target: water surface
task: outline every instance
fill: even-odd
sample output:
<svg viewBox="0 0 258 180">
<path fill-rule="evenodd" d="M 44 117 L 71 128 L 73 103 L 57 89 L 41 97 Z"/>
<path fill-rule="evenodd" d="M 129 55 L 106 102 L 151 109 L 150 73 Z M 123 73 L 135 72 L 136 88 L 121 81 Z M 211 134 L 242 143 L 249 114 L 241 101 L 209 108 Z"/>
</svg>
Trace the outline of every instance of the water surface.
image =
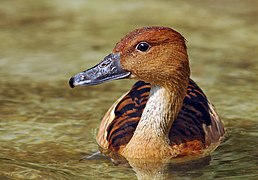
<svg viewBox="0 0 258 180">
<path fill-rule="evenodd" d="M 220 178 L 243 179 L 258 179 L 257 173 L 258 153 L 257 149 L 258 139 L 258 98 L 257 94 L 258 86 L 258 44 L 257 31 L 258 1 L 248 0 L 244 1 L 220 0 L 215 2 L 200 0 L 195 0 L 190 2 L 172 1 L 138 1 L 122 2 L 114 0 L 109 1 L 55 0 L 38 1 L 28 0 L 23 1 L 7 0 L 2 0 L 0 4 L 0 50 L 0 73 L 1 79 L 0 110 L 0 179 L 105 179 L 109 178 L 120 179 L 137 179 L 136 171 L 126 166 L 116 166 L 108 158 L 96 157 L 91 160 L 78 162 L 81 157 L 92 154 L 98 150 L 95 137 L 100 120 L 110 105 L 120 96 L 129 89 L 133 81 L 125 80 L 108 83 L 93 87 L 70 89 L 67 82 L 70 76 L 95 64 L 111 51 L 116 42 L 126 33 L 136 28 L 149 25 L 160 25 L 172 27 L 186 36 L 192 71 L 192 77 L 203 89 L 216 107 L 228 130 L 228 136 L 225 142 L 207 159 L 192 168 L 190 164 L 179 166 L 172 166 L 160 172 L 157 178 L 172 179 L 205 179 Z"/>
</svg>

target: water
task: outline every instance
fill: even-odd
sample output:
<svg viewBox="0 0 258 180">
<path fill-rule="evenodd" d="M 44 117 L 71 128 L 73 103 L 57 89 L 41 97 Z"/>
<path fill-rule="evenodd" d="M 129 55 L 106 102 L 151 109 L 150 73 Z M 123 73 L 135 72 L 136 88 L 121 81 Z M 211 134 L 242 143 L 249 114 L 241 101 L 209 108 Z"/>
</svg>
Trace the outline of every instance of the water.
<svg viewBox="0 0 258 180">
<path fill-rule="evenodd" d="M 257 169 L 258 157 L 257 145 L 258 141 L 258 99 L 257 95 L 258 85 L 257 81 L 258 73 L 258 45 L 257 30 L 258 1 L 244 1 L 220 0 L 215 2 L 199 0 L 189 2 L 173 1 L 138 1 L 122 2 L 113 0 L 109 1 L 55 0 L 38 1 L 28 0 L 23 1 L 7 0 L 2 0 L 0 4 L 0 69 L 1 82 L 0 107 L 0 179 L 105 179 L 109 178 L 118 179 L 156 178 L 165 179 L 210 179 L 214 178 L 249 179 L 258 179 Z M 116 166 L 107 158 L 99 156 L 91 160 L 79 161 L 81 157 L 94 153 L 98 149 L 95 139 L 96 132 L 102 117 L 108 108 L 118 97 L 129 89 L 133 82 L 127 80 L 112 82 L 93 87 L 70 89 L 67 83 L 70 76 L 95 64 L 111 51 L 116 42 L 126 33 L 138 27 L 149 25 L 162 25 L 172 27 L 181 32 L 187 39 L 193 79 L 200 85 L 217 108 L 228 130 L 227 138 L 218 149 L 205 159 L 193 164 L 173 165 L 162 167 L 153 172 L 140 168 L 131 168 L 127 166 Z"/>
</svg>

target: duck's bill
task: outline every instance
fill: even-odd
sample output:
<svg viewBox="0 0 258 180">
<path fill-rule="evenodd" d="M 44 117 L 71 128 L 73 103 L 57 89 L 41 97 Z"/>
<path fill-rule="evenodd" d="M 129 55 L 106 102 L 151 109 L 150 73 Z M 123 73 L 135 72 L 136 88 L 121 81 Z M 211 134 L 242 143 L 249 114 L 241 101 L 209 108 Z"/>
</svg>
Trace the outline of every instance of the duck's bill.
<svg viewBox="0 0 258 180">
<path fill-rule="evenodd" d="M 95 66 L 89 69 L 77 74 L 74 76 L 70 78 L 69 83 L 70 87 L 73 88 L 76 86 L 87 86 L 99 84 L 107 81 L 119 79 L 126 78 L 130 76 L 130 72 L 126 71 L 127 70 L 122 69 L 120 62 L 120 55 L 118 54 L 110 54 L 104 58 L 104 60 Z"/>
</svg>

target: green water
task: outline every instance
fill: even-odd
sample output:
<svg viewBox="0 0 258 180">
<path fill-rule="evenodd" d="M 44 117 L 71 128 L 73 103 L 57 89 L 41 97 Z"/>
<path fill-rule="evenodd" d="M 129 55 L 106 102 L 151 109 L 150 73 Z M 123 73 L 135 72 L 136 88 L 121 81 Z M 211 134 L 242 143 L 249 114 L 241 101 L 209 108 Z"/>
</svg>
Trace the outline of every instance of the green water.
<svg viewBox="0 0 258 180">
<path fill-rule="evenodd" d="M 136 28 L 149 25 L 161 25 L 171 27 L 181 32 L 187 39 L 193 79 L 201 86 L 210 99 L 214 103 L 228 130 L 227 140 L 209 157 L 210 159 L 193 168 L 189 165 L 166 167 L 164 171 L 160 171 L 156 178 L 171 179 L 210 179 L 214 178 L 249 179 L 257 179 L 258 149 L 258 98 L 257 94 L 258 86 L 258 25 L 257 21 L 258 11 L 258 1 L 250 0 L 243 1 L 223 0 L 214 1 L 196 0 L 190 2 L 174 1 L 121 1 L 49 0 L 42 1 L 28 0 L 1 0 L 0 7 L 0 75 L 1 79 L 0 110 L 0 179 L 135 179 L 143 177 L 144 173 L 126 166 L 116 166 L 109 159 L 102 157 L 97 157 L 90 160 L 78 162 L 81 157 L 92 154 L 99 149 L 95 141 L 95 136 L 100 120 L 110 105 L 121 95 L 129 89 L 134 81 L 124 80 L 103 84 L 98 86 L 70 89 L 67 82 L 72 75 L 95 64 L 111 51 L 117 41 L 126 33 Z"/>
</svg>

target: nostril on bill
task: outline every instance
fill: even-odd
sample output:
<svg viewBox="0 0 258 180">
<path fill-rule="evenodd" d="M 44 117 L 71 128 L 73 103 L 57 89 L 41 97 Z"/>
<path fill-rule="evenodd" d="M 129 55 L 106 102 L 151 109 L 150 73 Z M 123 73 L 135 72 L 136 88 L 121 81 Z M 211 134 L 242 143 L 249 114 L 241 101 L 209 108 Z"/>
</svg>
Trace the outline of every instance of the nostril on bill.
<svg viewBox="0 0 258 180">
<path fill-rule="evenodd" d="M 84 79 L 87 78 L 83 75 L 80 76 L 80 81 L 86 80 Z"/>
</svg>

